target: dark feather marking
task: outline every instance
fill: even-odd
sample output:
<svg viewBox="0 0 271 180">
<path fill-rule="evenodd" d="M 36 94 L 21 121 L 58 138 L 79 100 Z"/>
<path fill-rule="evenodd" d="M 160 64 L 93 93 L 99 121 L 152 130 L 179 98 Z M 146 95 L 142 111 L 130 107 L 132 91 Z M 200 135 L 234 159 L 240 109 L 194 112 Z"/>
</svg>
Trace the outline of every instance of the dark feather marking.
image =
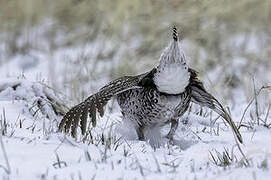
<svg viewBox="0 0 271 180">
<path fill-rule="evenodd" d="M 71 133 L 72 137 L 76 137 L 77 127 L 78 126 L 81 112 L 80 113 L 82 106 L 80 106 L 76 108 L 75 118 L 74 116 L 73 120 L 71 124 L 71 128 L 69 129 L 71 129 Z M 68 129 L 67 130 L 68 132 Z"/>
<path fill-rule="evenodd" d="M 86 126 L 88 113 L 88 109 L 87 108 L 89 107 L 85 106 L 83 110 L 82 116 L 80 118 L 80 127 L 82 134 L 85 134 L 86 130 Z M 76 129 L 76 126 L 72 127 L 75 129 Z"/>
<path fill-rule="evenodd" d="M 96 127 L 96 123 L 97 125 L 96 120 L 96 110 L 94 106 L 92 106 L 89 113 L 89 116 L 91 120 L 93 128 L 94 127 Z"/>
<path fill-rule="evenodd" d="M 178 34 L 176 26 L 174 26 L 172 30 L 173 31 L 172 36 L 174 40 L 174 41 L 178 41 Z"/>
</svg>

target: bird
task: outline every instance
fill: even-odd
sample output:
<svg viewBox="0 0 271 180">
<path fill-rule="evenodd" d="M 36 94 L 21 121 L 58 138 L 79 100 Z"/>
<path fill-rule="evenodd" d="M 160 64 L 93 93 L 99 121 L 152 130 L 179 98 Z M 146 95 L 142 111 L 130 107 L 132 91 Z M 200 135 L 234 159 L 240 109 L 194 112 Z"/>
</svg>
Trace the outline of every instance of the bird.
<svg viewBox="0 0 271 180">
<path fill-rule="evenodd" d="M 103 87 L 96 93 L 88 97 L 84 101 L 73 107 L 65 114 L 60 123 L 58 128 L 59 132 L 63 132 L 69 134 L 73 137 L 77 137 L 77 130 L 80 126 L 82 136 L 86 134 L 87 122 L 88 116 L 95 128 L 98 114 L 102 117 L 104 114 L 104 108 L 110 99 L 116 98 L 121 110 L 123 120 L 131 121 L 140 142 L 145 140 L 146 129 L 170 124 L 170 129 L 166 136 L 171 142 L 178 127 L 179 120 L 188 109 L 189 105 L 192 103 L 200 105 L 202 107 L 206 107 L 218 113 L 229 125 L 238 141 L 243 143 L 241 134 L 228 113 L 217 99 L 207 91 L 198 76 L 198 72 L 187 66 L 186 57 L 180 44 L 176 26 L 172 27 L 172 38 L 167 46 L 161 53 L 158 65 L 147 72 L 133 76 L 123 76 L 112 81 Z"/>
</svg>

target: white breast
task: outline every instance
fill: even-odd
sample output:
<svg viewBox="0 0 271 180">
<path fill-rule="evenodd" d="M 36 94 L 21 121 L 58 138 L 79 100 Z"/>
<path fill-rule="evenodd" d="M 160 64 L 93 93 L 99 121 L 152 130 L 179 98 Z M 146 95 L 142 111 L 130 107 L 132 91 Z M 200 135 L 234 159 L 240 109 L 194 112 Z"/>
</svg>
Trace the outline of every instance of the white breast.
<svg viewBox="0 0 271 180">
<path fill-rule="evenodd" d="M 187 86 L 189 82 L 190 74 L 188 71 L 188 70 L 187 66 L 183 66 L 173 63 L 175 64 L 169 64 L 162 68 L 158 68 L 158 72 L 154 75 L 154 82 L 160 92 L 163 92 L 169 94 L 179 94 L 185 91 L 185 89 Z"/>
</svg>

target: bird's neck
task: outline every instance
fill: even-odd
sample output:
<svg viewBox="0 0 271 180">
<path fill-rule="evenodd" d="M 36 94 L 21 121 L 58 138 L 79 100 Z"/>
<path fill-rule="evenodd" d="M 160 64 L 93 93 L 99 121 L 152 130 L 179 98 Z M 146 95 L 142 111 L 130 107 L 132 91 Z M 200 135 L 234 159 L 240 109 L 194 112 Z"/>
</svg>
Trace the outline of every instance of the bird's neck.
<svg viewBox="0 0 271 180">
<path fill-rule="evenodd" d="M 185 89 L 189 83 L 190 74 L 188 71 L 188 70 L 187 66 L 183 66 L 182 64 L 178 63 L 174 63 L 170 64 L 166 64 L 168 65 L 161 67 L 160 65 L 157 69 L 157 71 L 154 75 L 154 82 L 158 90 L 161 92 L 169 94 L 179 94 L 184 92 L 186 90 Z"/>
</svg>

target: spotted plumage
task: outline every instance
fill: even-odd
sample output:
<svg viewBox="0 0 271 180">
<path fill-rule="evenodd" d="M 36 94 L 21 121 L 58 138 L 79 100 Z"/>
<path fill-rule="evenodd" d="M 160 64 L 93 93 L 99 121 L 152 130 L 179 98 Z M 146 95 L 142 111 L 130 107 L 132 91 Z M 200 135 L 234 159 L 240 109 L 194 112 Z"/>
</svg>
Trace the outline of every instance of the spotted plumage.
<svg viewBox="0 0 271 180">
<path fill-rule="evenodd" d="M 145 129 L 163 125 L 171 123 L 171 128 L 166 137 L 171 140 L 178 126 L 178 118 L 182 116 L 187 110 L 191 102 L 213 109 L 227 121 L 239 141 L 242 142 L 242 137 L 229 115 L 224 109 L 222 105 L 210 94 L 205 89 L 202 82 L 198 79 L 198 75 L 196 71 L 188 67 L 184 53 L 179 43 L 177 30 L 174 26 L 172 35 L 173 41 L 170 42 L 161 55 L 159 65 L 148 72 L 135 76 L 125 76 L 111 82 L 102 88 L 97 93 L 92 95 L 66 113 L 59 125 L 59 131 L 70 132 L 73 137 L 76 137 L 77 127 L 80 126 L 82 135 L 86 133 L 88 114 L 92 122 L 92 126 L 96 126 L 96 117 L 97 111 L 102 117 L 104 113 L 103 108 L 111 98 L 116 97 L 122 112 L 124 120 L 128 120 L 132 122 L 140 140 L 145 140 Z"/>
</svg>

